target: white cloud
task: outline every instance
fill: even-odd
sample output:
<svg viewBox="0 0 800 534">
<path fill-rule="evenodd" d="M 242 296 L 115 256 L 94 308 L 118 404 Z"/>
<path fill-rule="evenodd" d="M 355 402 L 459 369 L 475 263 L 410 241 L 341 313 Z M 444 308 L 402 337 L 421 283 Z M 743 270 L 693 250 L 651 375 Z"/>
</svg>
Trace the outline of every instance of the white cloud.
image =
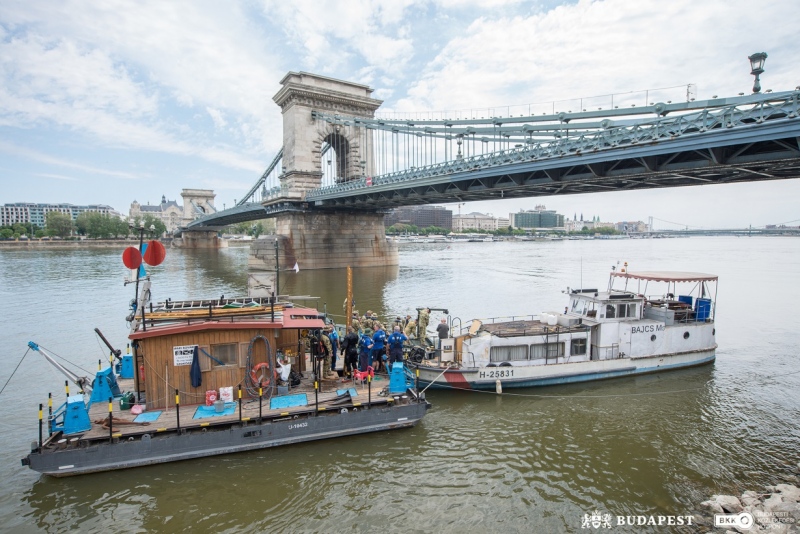
<svg viewBox="0 0 800 534">
<path fill-rule="evenodd" d="M 56 174 L 46 173 L 35 173 L 35 175 L 47 178 L 52 178 L 57 180 L 72 181 L 78 181 L 78 179 L 73 177 Z"/>
<path fill-rule="evenodd" d="M 69 168 L 89 173 L 103 175 L 132 180 L 142 178 L 142 176 L 137 174 L 87 165 L 81 164 L 74 161 L 62 159 L 40 151 L 31 149 L 12 143 L 6 142 L 0 139 L 0 152 L 4 152 L 15 157 L 19 157 L 35 161 L 39 163 L 61 167 Z"/>
<path fill-rule="evenodd" d="M 212 119 L 216 128 L 221 129 L 226 126 L 226 122 L 221 111 L 217 109 L 207 106 L 206 109 L 207 112 Z"/>
<path fill-rule="evenodd" d="M 756 19 L 751 16 L 750 4 L 742 0 L 698 3 L 685 0 L 669 2 L 612 0 L 594 1 L 583 0 L 573 5 L 562 5 L 552 10 L 525 16 L 492 18 L 487 15 L 477 19 L 459 36 L 448 42 L 409 89 L 407 98 L 396 104 L 402 110 L 470 108 L 541 102 L 697 82 L 702 95 L 723 94 L 747 90 L 751 81 L 746 55 L 762 48 L 783 52 L 779 69 L 774 69 L 770 83 L 790 84 L 789 76 L 784 74 L 798 45 L 797 23 L 789 21 L 785 14 L 794 4 L 789 0 L 765 4 Z"/>
</svg>

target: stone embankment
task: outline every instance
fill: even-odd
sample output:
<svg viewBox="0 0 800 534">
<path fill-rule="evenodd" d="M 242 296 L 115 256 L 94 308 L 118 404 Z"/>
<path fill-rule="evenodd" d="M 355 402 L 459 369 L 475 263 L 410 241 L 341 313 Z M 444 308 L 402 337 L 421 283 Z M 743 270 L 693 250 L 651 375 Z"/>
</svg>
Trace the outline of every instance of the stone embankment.
<svg viewBox="0 0 800 534">
<path fill-rule="evenodd" d="M 774 486 L 767 486 L 764 492 L 746 491 L 739 497 L 732 495 L 715 495 L 709 500 L 700 504 L 712 515 L 697 522 L 711 527 L 711 531 L 720 532 L 724 529 L 726 534 L 745 533 L 749 534 L 758 533 L 783 534 L 800 532 L 800 490 L 797 486 L 789 484 L 778 484 Z M 738 524 L 714 528 L 714 514 L 740 515 Z"/>
</svg>

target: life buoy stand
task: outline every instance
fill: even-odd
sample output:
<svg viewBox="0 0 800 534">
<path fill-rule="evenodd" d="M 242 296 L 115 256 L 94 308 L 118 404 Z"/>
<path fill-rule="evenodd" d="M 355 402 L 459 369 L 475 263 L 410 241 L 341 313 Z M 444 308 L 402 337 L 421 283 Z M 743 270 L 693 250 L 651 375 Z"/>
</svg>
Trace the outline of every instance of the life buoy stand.
<svg viewBox="0 0 800 534">
<path fill-rule="evenodd" d="M 268 363 L 259 363 L 251 369 L 250 375 L 252 382 L 258 387 L 264 387 L 269 386 L 269 371 L 270 367 Z M 263 371 L 259 375 L 259 371 Z"/>
</svg>

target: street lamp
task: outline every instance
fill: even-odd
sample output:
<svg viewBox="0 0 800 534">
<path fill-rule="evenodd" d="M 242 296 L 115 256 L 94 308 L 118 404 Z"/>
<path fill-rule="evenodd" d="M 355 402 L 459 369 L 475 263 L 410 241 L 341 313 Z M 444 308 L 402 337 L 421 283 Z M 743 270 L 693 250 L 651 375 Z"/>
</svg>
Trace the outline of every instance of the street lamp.
<svg viewBox="0 0 800 534">
<path fill-rule="evenodd" d="M 764 64 L 768 54 L 764 52 L 759 52 L 747 57 L 751 65 L 751 75 L 755 76 L 753 89 L 753 93 L 759 93 L 761 89 L 759 76 L 764 72 Z"/>
</svg>

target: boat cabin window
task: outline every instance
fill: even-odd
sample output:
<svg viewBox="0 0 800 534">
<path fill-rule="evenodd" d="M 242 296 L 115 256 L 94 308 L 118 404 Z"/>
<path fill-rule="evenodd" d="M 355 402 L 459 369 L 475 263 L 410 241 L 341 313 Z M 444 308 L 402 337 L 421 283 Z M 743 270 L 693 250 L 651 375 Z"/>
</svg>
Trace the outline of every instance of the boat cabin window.
<svg viewBox="0 0 800 534">
<path fill-rule="evenodd" d="M 571 355 L 585 355 L 587 347 L 587 340 L 584 338 L 580 338 L 578 339 L 572 339 L 571 344 L 570 351 Z"/>
<path fill-rule="evenodd" d="M 211 355 L 220 362 L 213 361 L 213 366 L 226 365 L 230 365 L 237 364 L 238 362 L 237 354 L 238 344 L 234 343 L 211 345 Z"/>
<path fill-rule="evenodd" d="M 558 343 L 536 344 L 530 345 L 530 359 L 553 358 L 564 356 L 565 345 L 562 341 Z"/>
<path fill-rule="evenodd" d="M 490 361 L 493 362 L 516 361 L 521 360 L 526 360 L 528 349 L 526 345 L 520 345 L 518 346 L 499 346 L 491 347 L 490 356 Z"/>
<path fill-rule="evenodd" d="M 606 318 L 617 318 L 636 317 L 636 303 L 623 303 L 619 304 L 609 303 L 606 306 Z"/>
</svg>

